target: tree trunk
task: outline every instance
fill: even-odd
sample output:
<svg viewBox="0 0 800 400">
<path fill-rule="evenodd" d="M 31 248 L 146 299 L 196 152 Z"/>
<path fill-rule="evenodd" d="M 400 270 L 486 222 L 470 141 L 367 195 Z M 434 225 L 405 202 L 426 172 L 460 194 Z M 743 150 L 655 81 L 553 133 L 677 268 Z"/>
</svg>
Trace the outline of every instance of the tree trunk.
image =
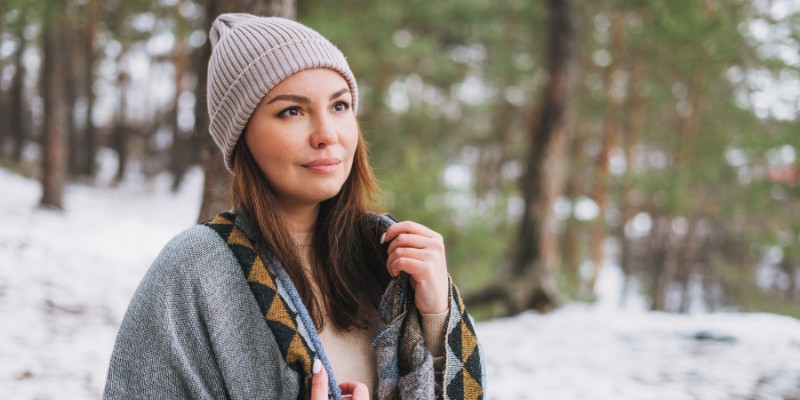
<svg viewBox="0 0 800 400">
<path fill-rule="evenodd" d="M 18 33 L 19 47 L 14 56 L 14 69 L 15 73 L 12 82 L 10 90 L 9 124 L 11 129 L 12 148 L 11 153 L 11 159 L 13 163 L 18 164 L 22 161 L 22 155 L 25 143 L 29 136 L 28 126 L 25 116 L 29 108 L 25 101 L 24 88 L 24 79 L 26 71 L 23 59 L 23 54 L 27 45 L 23 30 L 26 25 L 23 14 L 19 22 L 20 26 Z"/>
<path fill-rule="evenodd" d="M 699 132 L 701 122 L 701 111 L 705 102 L 704 77 L 703 72 L 696 72 L 690 80 L 689 89 L 689 97 L 690 113 L 682 120 L 680 132 L 680 141 L 677 155 L 676 166 L 676 170 L 689 172 L 691 170 L 692 156 L 694 149 L 694 143 Z"/>
<path fill-rule="evenodd" d="M 781 294 L 787 301 L 794 301 L 798 296 L 798 275 L 798 269 L 794 260 L 789 255 L 785 255 L 781 262 L 780 267 L 784 274 L 788 285 Z"/>
<path fill-rule="evenodd" d="M 586 291 L 585 285 L 580 272 L 581 265 L 586 256 L 586 230 L 583 223 L 576 218 L 575 213 L 571 212 L 569 218 L 565 221 L 562 235 L 561 252 L 562 257 L 561 262 L 562 269 L 560 274 L 569 298 L 583 298 Z M 576 125 L 567 156 L 570 165 L 568 177 L 564 191 L 563 196 L 570 201 L 574 208 L 575 201 L 582 196 L 586 196 L 589 191 L 591 179 L 584 171 L 590 168 L 591 161 L 586 151 L 586 145 L 592 129 L 592 123 L 585 120 L 577 120 Z M 577 93 L 582 93 L 583 88 L 579 88 Z"/>
<path fill-rule="evenodd" d="M 197 72 L 198 82 L 196 91 L 195 124 L 196 133 L 201 139 L 201 157 L 205 179 L 203 197 L 197 221 L 204 221 L 231 207 L 230 196 L 227 189 L 229 174 L 225 167 L 221 152 L 216 146 L 208 132 L 209 120 L 206 101 L 207 65 L 211 52 L 210 41 L 207 41 L 204 47 L 203 63 L 199 63 Z M 273 15 L 293 18 L 297 12 L 294 0 L 272 0 L 268 1 L 248 0 L 234 0 L 230 1 L 216 0 L 206 0 L 206 31 L 210 30 L 211 24 L 220 14 L 228 12 L 248 12 L 261 15 Z M 281 14 L 272 14 L 280 10 Z"/>
<path fill-rule="evenodd" d="M 561 273 L 566 284 L 567 295 L 571 298 L 578 298 L 582 297 L 582 291 L 583 281 L 580 272 L 580 267 L 583 256 L 581 243 L 583 228 L 579 226 L 580 222 L 572 214 L 565 222 L 561 248 L 562 260 L 561 264 L 563 269 Z M 577 182 L 573 179 L 569 179 L 565 187 L 564 197 L 574 202 L 578 195 Z M 575 151 L 571 151 L 573 156 Z"/>
<path fill-rule="evenodd" d="M 43 190 L 40 206 L 46 208 L 63 209 L 63 192 L 66 168 L 65 140 L 67 123 L 67 109 L 65 100 L 66 82 L 65 59 L 63 37 L 65 30 L 63 17 L 65 9 L 65 0 L 55 0 L 48 2 L 47 8 L 49 19 L 44 22 L 44 44 L 43 49 L 44 59 L 42 71 L 42 77 L 44 108 L 44 135 L 42 143 L 42 186 Z"/>
<path fill-rule="evenodd" d="M 591 230 L 591 254 L 593 270 L 590 276 L 588 286 L 588 297 L 594 297 L 594 286 L 604 260 L 604 245 L 607 235 L 606 212 L 608 207 L 611 178 L 609 167 L 611 152 L 619 146 L 619 137 L 621 136 L 622 104 L 624 97 L 621 92 L 622 70 L 621 60 L 624 49 L 626 16 L 623 11 L 614 10 L 611 19 L 611 50 L 613 57 L 612 63 L 607 68 L 604 80 L 606 95 L 606 109 L 602 142 L 600 153 L 598 154 L 595 183 L 593 191 L 593 198 L 597 205 L 599 212 Z"/>
<path fill-rule="evenodd" d="M 85 85 L 84 92 L 87 97 L 85 113 L 85 125 L 83 145 L 83 153 L 78 170 L 78 174 L 89 177 L 94 176 L 95 168 L 95 158 L 97 151 L 97 131 L 92 116 L 94 112 L 95 96 L 93 88 L 94 82 L 94 67 L 96 59 L 98 58 L 96 40 L 99 29 L 101 13 L 101 0 L 90 0 L 88 7 L 87 23 L 83 38 L 84 74 L 82 83 Z"/>
<path fill-rule="evenodd" d="M 122 182 L 126 174 L 126 170 L 128 154 L 128 132 L 126 121 L 127 97 L 127 91 L 129 80 L 125 71 L 119 71 L 117 79 L 118 96 L 119 96 L 117 113 L 115 122 L 112 133 L 112 146 L 118 157 L 118 165 L 116 174 L 114 180 L 115 185 Z M 124 57 L 126 51 L 124 48 L 118 60 L 118 65 Z"/>
<path fill-rule="evenodd" d="M 511 266 L 513 299 L 510 310 L 515 313 L 528 309 L 549 310 L 559 304 L 559 295 L 556 280 L 559 262 L 555 216 L 552 211 L 555 200 L 564 190 L 564 161 L 567 150 L 572 116 L 571 103 L 575 86 L 576 64 L 575 33 L 573 18 L 573 0 L 548 0 L 549 26 L 548 65 L 549 80 L 545 88 L 538 116 L 531 126 L 530 135 L 530 148 L 527 159 L 527 168 L 520 182 L 525 207 Z"/>
<path fill-rule="evenodd" d="M 8 111 L 10 107 L 10 96 L 8 96 L 0 84 L 0 120 L 9 121 Z M 6 129 L 0 129 L 0 162 L 6 160 L 6 146 L 10 132 Z M 3 18 L 0 18 L 0 32 L 12 32 L 5 24 Z M 0 16 L 5 16 L 7 5 L 4 3 L 0 3 Z M 6 59 L 0 58 L 0 71 L 4 71 L 6 66 Z M 19 74 L 19 70 L 15 70 L 15 74 Z"/>
<path fill-rule="evenodd" d="M 81 141 L 79 130 L 75 116 L 74 107 L 79 97 L 79 84 L 78 80 L 82 78 L 77 72 L 81 67 L 81 50 L 77 44 L 78 36 L 74 12 L 67 12 L 64 16 L 64 20 L 65 26 L 63 39 L 62 40 L 65 52 L 73 57 L 78 58 L 77 63 L 73 62 L 65 62 L 63 68 L 65 69 L 64 73 L 67 77 L 66 82 L 66 91 L 65 95 L 67 112 L 67 120 L 66 124 L 67 136 L 67 169 L 68 175 L 73 177 L 77 175 L 79 161 L 81 150 L 79 144 Z"/>
<path fill-rule="evenodd" d="M 657 311 L 670 311 L 670 306 L 674 304 L 669 302 L 671 294 L 674 288 L 680 287 L 679 277 L 682 269 L 681 262 L 681 257 L 683 254 L 683 243 L 679 237 L 675 229 L 676 218 L 670 215 L 667 215 L 660 218 L 661 222 L 658 228 L 662 230 L 661 243 L 658 244 L 663 248 L 663 257 L 660 261 L 660 267 L 656 271 L 653 289 L 652 310 Z M 673 311 L 678 310 L 675 307 Z"/>
<path fill-rule="evenodd" d="M 173 178 L 171 189 L 174 193 L 179 189 L 189 165 L 190 142 L 187 133 L 182 131 L 178 120 L 179 116 L 179 100 L 184 88 L 184 83 L 189 67 L 190 50 L 185 37 L 189 30 L 184 17 L 177 10 L 188 0 L 181 0 L 174 14 L 175 21 L 176 41 L 175 49 L 173 53 L 173 64 L 175 71 L 174 87 L 175 92 L 172 111 L 169 116 L 170 123 L 172 130 L 172 144 L 170 150 L 170 168 Z"/>
<path fill-rule="evenodd" d="M 644 91 L 646 79 L 646 72 L 641 63 L 636 63 L 632 66 L 630 88 L 627 106 L 628 110 L 627 114 L 628 118 L 624 148 L 626 163 L 625 180 L 625 188 L 620 202 L 622 209 L 621 236 L 620 266 L 623 272 L 624 277 L 621 300 L 621 307 L 626 303 L 630 280 L 634 274 L 631 239 L 625 235 L 625 227 L 637 214 L 641 204 L 633 204 L 640 201 L 633 197 L 637 195 L 633 186 L 634 179 L 637 174 L 636 168 L 637 148 L 645 130 L 647 118 L 646 97 Z"/>
<path fill-rule="evenodd" d="M 691 155 L 694 151 L 694 141 L 699 132 L 701 117 L 700 112 L 705 96 L 700 73 L 698 72 L 691 78 L 690 97 L 691 113 L 683 119 L 681 126 L 681 135 L 676 154 L 674 167 L 677 187 L 673 196 L 676 201 L 680 202 L 687 197 L 685 182 L 691 172 Z M 673 225 L 681 211 L 677 204 L 673 204 L 665 218 L 666 222 L 665 226 L 666 232 L 667 255 L 664 259 L 664 265 L 660 268 L 655 280 L 656 284 L 653 296 L 652 309 L 658 311 L 666 311 L 668 306 L 667 301 L 673 283 L 678 283 L 676 279 L 680 271 L 679 259 L 681 252 L 681 246 Z"/>
<path fill-rule="evenodd" d="M 679 267 L 679 275 L 681 291 L 681 301 L 679 311 L 687 314 L 690 310 L 692 298 L 692 286 L 693 280 L 697 274 L 698 260 L 698 255 L 706 245 L 705 239 L 698 234 L 698 220 L 689 220 L 689 229 L 682 242 Z"/>
</svg>

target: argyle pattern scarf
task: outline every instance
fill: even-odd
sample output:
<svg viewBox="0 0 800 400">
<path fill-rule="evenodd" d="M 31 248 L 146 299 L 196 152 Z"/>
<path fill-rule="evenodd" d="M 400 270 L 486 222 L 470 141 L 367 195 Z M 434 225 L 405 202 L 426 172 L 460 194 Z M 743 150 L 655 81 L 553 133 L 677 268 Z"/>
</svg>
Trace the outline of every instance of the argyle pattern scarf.
<svg viewBox="0 0 800 400">
<path fill-rule="evenodd" d="M 308 336 L 301 333 L 304 327 L 291 303 L 279 293 L 279 279 L 265 263 L 259 255 L 250 239 L 234 223 L 237 215 L 230 213 L 223 213 L 204 224 L 212 229 L 223 238 L 239 263 L 247 280 L 248 284 L 256 299 L 261 312 L 275 338 L 282 356 L 290 368 L 296 371 L 303 379 L 303 387 L 299 394 L 299 399 L 308 399 L 310 394 L 313 360 L 317 355 L 314 349 L 309 343 Z"/>
<path fill-rule="evenodd" d="M 451 284 L 450 315 L 446 326 L 445 365 L 443 388 L 434 390 L 432 362 L 430 354 L 424 347 L 420 322 L 418 318 L 408 277 L 404 275 L 391 281 L 382 299 L 380 313 L 386 327 L 373 344 L 378 354 L 378 371 L 379 379 L 378 396 L 379 400 L 410 399 L 484 399 L 485 374 L 474 327 L 455 286 Z M 204 224 L 214 230 L 226 243 L 239 263 L 269 328 L 275 337 L 282 355 L 287 364 L 302 377 L 303 386 L 298 399 L 308 399 L 310 395 L 312 362 L 316 356 L 327 363 L 315 329 L 297 296 L 290 296 L 288 292 L 297 293 L 291 287 L 288 291 L 283 285 L 292 285 L 278 260 L 267 252 L 268 264 L 260 256 L 253 243 L 235 223 L 236 215 L 232 213 L 223 213 Z M 341 398 L 334 379 L 330 376 L 332 398 Z M 387 227 L 394 222 L 378 215 L 377 220 Z"/>
</svg>

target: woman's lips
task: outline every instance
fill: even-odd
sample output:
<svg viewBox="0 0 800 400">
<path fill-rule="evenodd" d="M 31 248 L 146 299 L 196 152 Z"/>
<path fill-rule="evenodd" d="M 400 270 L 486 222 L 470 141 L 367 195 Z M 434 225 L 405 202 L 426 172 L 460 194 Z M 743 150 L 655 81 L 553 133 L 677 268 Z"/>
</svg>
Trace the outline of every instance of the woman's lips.
<svg viewBox="0 0 800 400">
<path fill-rule="evenodd" d="M 328 158 L 326 159 L 318 159 L 302 165 L 304 167 L 316 173 L 322 174 L 326 174 L 334 172 L 337 170 L 341 161 L 337 159 Z"/>
</svg>

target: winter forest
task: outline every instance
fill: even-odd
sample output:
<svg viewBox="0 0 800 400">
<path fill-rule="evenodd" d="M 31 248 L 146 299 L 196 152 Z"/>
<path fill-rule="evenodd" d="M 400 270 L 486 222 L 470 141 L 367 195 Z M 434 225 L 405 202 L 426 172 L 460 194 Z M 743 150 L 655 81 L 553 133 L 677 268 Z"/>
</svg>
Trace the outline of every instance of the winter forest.
<svg viewBox="0 0 800 400">
<path fill-rule="evenodd" d="M 381 205 L 398 219 L 414 219 L 441 233 L 446 240 L 449 269 L 473 315 L 498 339 L 506 317 L 536 318 L 608 300 L 602 281 L 614 275 L 613 308 L 639 306 L 660 316 L 762 313 L 782 316 L 791 350 L 800 357 L 800 158 L 800 3 L 790 0 L 547 0 L 323 1 L 303 0 L 0 0 L 0 194 L 0 216 L 46 212 L 77 216 L 72 206 L 92 199 L 81 191 L 104 190 L 111 216 L 137 206 L 118 193 L 163 185 L 165 199 L 182 200 L 185 218 L 149 249 L 156 252 L 172 235 L 231 206 L 227 196 L 228 174 L 210 137 L 205 99 L 209 25 L 219 13 L 237 11 L 294 18 L 318 30 L 345 53 L 358 81 L 361 98 L 358 116 L 382 190 Z M 0 316 L 10 317 L 14 280 L 34 281 L 5 262 L 15 249 L 14 227 L 0 223 Z M 773 397 L 746 387 L 740 395 L 677 394 L 651 398 L 800 398 L 800 363 L 787 361 L 776 369 L 794 373 Z M 7 356 L 21 353 L 0 349 L 1 382 L 33 380 L 35 367 L 15 369 Z M 155 253 L 137 256 L 142 262 L 128 279 L 119 314 Z M 103 371 L 94 371 L 88 392 L 99 393 Z M 491 398 L 529 398 L 512 391 L 495 391 Z M 35 195 L 12 191 L 34 189 L 18 180 L 37 181 Z M 571 398 L 544 390 L 542 398 Z M 711 335 L 711 342 L 724 342 L 728 336 Z M 16 397 L 48 398 L 19 391 Z M 56 305 L 49 312 L 75 312 Z"/>
</svg>

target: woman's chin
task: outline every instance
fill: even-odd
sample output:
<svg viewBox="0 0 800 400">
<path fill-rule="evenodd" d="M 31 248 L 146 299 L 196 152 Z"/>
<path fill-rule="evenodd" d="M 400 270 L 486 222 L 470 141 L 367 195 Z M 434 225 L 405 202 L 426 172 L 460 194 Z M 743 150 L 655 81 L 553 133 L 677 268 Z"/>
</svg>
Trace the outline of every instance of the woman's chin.
<svg viewBox="0 0 800 400">
<path fill-rule="evenodd" d="M 310 200 L 316 203 L 320 203 L 329 200 L 333 198 L 339 194 L 341 190 L 341 186 L 338 187 L 322 188 L 314 192 L 312 196 L 309 196 L 309 200 Z"/>
</svg>

